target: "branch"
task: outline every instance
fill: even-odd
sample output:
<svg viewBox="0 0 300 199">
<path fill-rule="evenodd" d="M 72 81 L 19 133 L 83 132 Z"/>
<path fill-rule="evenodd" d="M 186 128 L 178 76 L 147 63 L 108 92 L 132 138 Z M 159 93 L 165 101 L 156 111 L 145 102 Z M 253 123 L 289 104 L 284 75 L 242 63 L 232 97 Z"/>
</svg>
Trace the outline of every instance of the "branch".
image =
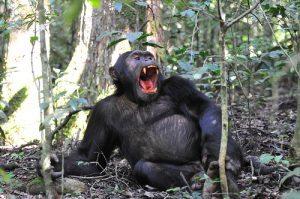
<svg viewBox="0 0 300 199">
<path fill-rule="evenodd" d="M 258 0 L 253 6 L 246 11 L 236 18 L 225 24 L 225 27 L 228 28 L 232 26 L 232 25 L 236 23 L 241 19 L 250 13 L 259 5 L 261 0 Z"/>
<path fill-rule="evenodd" d="M 66 125 L 74 114 L 76 114 L 81 111 L 86 110 L 90 110 L 95 106 L 84 106 L 82 107 L 70 112 L 69 113 L 65 118 L 61 124 L 54 129 L 51 133 L 52 141 L 54 136 L 54 135 Z"/>
<path fill-rule="evenodd" d="M 289 60 L 296 73 L 299 79 L 300 77 L 300 75 L 296 65 L 293 61 L 291 57 L 290 57 L 286 51 L 282 46 L 278 40 L 272 27 L 264 11 L 260 5 L 260 8 L 263 14 L 264 18 L 265 18 L 268 25 L 271 31 L 273 36 L 274 36 L 275 41 L 282 51 L 286 56 Z"/>
</svg>

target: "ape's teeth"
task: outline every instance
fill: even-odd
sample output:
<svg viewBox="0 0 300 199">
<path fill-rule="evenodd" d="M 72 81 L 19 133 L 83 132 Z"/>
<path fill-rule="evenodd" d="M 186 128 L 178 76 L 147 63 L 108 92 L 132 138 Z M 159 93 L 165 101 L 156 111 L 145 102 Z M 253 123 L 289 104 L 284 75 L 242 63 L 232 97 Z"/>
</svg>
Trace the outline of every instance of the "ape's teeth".
<svg viewBox="0 0 300 199">
<path fill-rule="evenodd" d="M 156 68 L 156 74 L 160 73 L 159 72 L 158 68 L 157 70 Z"/>
<path fill-rule="evenodd" d="M 145 68 L 143 68 L 143 73 L 146 74 L 147 73 L 147 69 Z"/>
</svg>

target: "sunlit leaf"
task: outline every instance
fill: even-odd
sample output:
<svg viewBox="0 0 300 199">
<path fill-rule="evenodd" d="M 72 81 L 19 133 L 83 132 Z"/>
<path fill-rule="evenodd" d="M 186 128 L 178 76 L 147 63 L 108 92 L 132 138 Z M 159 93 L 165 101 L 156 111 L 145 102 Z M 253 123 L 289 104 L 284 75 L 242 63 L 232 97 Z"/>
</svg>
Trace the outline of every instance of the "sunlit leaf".
<svg viewBox="0 0 300 199">
<path fill-rule="evenodd" d="M 127 38 L 130 42 L 134 42 L 135 41 L 144 34 L 142 33 L 144 32 L 130 32 L 132 33 L 128 33 L 126 34 Z"/>
<path fill-rule="evenodd" d="M 109 36 L 116 35 L 122 33 L 121 31 L 105 31 L 100 34 L 100 35 L 96 37 L 96 41 L 100 41 L 104 38 Z"/>
<path fill-rule="evenodd" d="M 146 2 L 138 1 L 134 3 L 140 6 L 147 7 L 148 5 Z"/>
<path fill-rule="evenodd" d="M 263 164 L 267 164 L 275 157 L 270 154 L 262 154 L 259 158 L 261 163 Z"/>
<path fill-rule="evenodd" d="M 4 101 L 5 100 L 0 100 L 0 109 L 4 109 L 5 107 L 9 107 L 9 106 L 8 102 Z"/>
<path fill-rule="evenodd" d="M 48 102 L 44 102 L 40 104 L 40 108 L 43 110 L 46 110 L 49 106 L 50 103 Z"/>
<path fill-rule="evenodd" d="M 115 2 L 113 5 L 113 6 L 115 9 L 116 10 L 119 12 L 121 12 L 123 4 L 120 2 Z"/>
<path fill-rule="evenodd" d="M 193 65 L 191 63 L 180 60 L 179 59 L 178 63 L 181 68 L 186 71 L 190 71 L 192 69 Z"/>
<path fill-rule="evenodd" d="M 208 64 L 204 64 L 203 67 L 204 67 L 211 71 L 215 72 L 219 70 L 220 70 L 220 66 L 218 64 L 212 63 L 206 63 Z"/>
<path fill-rule="evenodd" d="M 53 97 L 53 99 L 56 103 L 56 101 L 64 96 L 65 96 L 66 92 L 67 91 L 63 91 L 59 93 Z"/>
<path fill-rule="evenodd" d="M 88 0 L 94 8 L 99 8 L 101 4 L 101 1 L 99 0 Z"/>
<path fill-rule="evenodd" d="M 81 104 L 83 104 L 87 105 L 88 103 L 87 99 L 83 98 L 78 98 L 78 102 Z"/>
<path fill-rule="evenodd" d="M 38 39 L 38 37 L 36 36 L 31 36 L 30 38 L 30 42 L 33 46 L 35 43 Z"/>
<path fill-rule="evenodd" d="M 299 199 L 300 197 L 300 192 L 288 192 L 290 193 L 285 193 L 282 195 L 282 199 Z"/>
<path fill-rule="evenodd" d="M 68 104 L 69 104 L 70 107 L 74 110 L 76 110 L 78 106 L 78 101 L 75 99 L 71 99 Z"/>
<path fill-rule="evenodd" d="M 277 156 L 275 156 L 274 159 L 275 162 L 278 163 L 280 162 L 283 156 L 281 155 Z"/>
<path fill-rule="evenodd" d="M 194 11 L 191 9 L 190 9 L 180 12 L 181 16 L 187 16 L 191 18 L 192 17 L 195 15 Z"/>
</svg>

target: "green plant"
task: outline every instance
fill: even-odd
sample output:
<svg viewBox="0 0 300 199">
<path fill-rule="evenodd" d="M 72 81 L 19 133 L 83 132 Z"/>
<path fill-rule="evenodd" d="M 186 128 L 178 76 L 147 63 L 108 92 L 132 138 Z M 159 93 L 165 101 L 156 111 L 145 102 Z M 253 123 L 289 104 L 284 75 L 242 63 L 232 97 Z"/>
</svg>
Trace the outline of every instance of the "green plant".
<svg viewBox="0 0 300 199">
<path fill-rule="evenodd" d="M 286 160 L 281 159 L 284 157 L 281 155 L 273 155 L 269 154 L 265 153 L 267 154 L 262 154 L 259 158 L 261 163 L 266 164 L 271 163 L 269 162 L 273 162 L 277 164 L 283 164 L 285 166 L 289 166 L 289 162 L 290 161 Z"/>
</svg>

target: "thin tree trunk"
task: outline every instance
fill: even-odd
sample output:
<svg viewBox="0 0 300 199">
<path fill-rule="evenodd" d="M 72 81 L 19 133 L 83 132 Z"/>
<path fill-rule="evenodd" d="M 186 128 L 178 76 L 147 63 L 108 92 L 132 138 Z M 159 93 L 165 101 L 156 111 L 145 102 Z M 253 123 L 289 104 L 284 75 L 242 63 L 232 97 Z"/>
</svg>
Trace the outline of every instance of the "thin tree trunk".
<svg viewBox="0 0 300 199">
<path fill-rule="evenodd" d="M 300 162 L 300 79 L 298 76 L 298 80 L 297 97 L 297 112 L 296 129 L 293 138 L 291 142 L 291 147 L 290 151 L 292 160 L 294 162 Z M 297 60 L 296 58 L 297 63 L 297 67 L 299 72 L 300 72 L 300 42 L 296 40 L 294 45 L 296 46 L 295 51 L 297 54 Z"/>
<path fill-rule="evenodd" d="M 43 93 L 43 101 L 49 104 L 50 100 L 50 83 L 49 62 L 47 54 L 46 37 L 45 30 L 46 26 L 45 13 L 44 0 L 39 0 L 38 3 L 39 20 L 40 42 L 40 54 L 42 66 L 42 71 Z M 55 198 L 56 194 L 51 176 L 51 166 L 50 157 L 52 145 L 52 141 L 51 130 L 50 124 L 45 124 L 45 129 L 42 133 L 42 153 L 40 162 L 41 166 L 41 172 L 43 176 L 46 192 L 46 198 Z M 43 114 L 44 118 L 49 115 L 51 109 L 45 108 Z"/>
<path fill-rule="evenodd" d="M 163 40 L 163 32 L 161 28 L 160 27 L 160 20 L 161 16 L 160 9 L 160 5 L 161 1 L 159 0 L 147 0 L 147 4 L 149 5 L 147 12 L 147 18 L 148 22 L 147 25 L 147 33 L 153 33 L 153 35 L 148 37 L 147 36 L 147 41 L 151 41 L 157 44 L 161 44 Z M 157 48 L 149 46 L 147 46 L 147 51 L 151 52 L 157 59 L 158 57 L 158 52 Z"/>
</svg>

